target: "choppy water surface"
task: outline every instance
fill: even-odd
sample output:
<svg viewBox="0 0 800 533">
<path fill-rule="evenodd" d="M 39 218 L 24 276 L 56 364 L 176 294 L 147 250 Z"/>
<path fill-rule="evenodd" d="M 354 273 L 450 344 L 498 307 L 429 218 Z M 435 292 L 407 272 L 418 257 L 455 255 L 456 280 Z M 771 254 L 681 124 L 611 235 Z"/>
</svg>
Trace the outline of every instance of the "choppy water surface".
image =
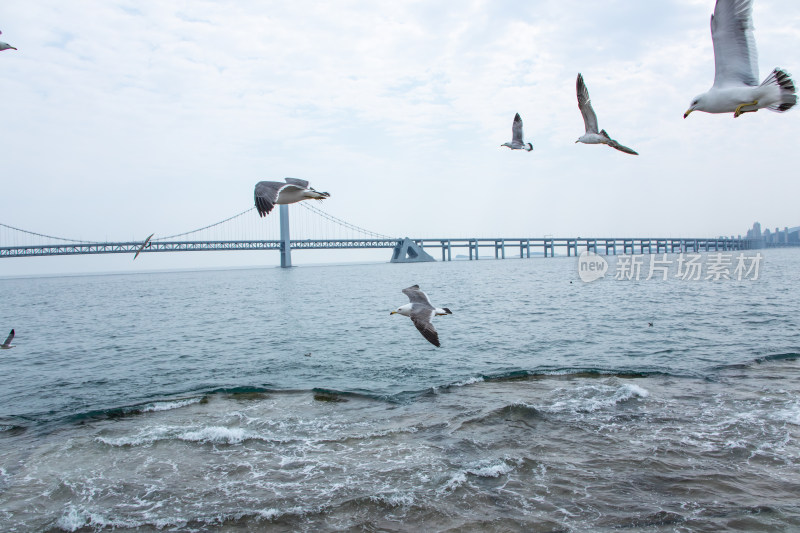
<svg viewBox="0 0 800 533">
<path fill-rule="evenodd" d="M 800 253 L 768 250 L 757 281 L 578 281 L 575 260 L 563 258 L 400 265 L 367 265 L 0 280 L 0 328 L 17 328 L 16 348 L 0 352 L 0 522 L 7 531 L 261 531 L 367 530 L 372 531 L 601 531 L 621 528 L 651 531 L 737 530 L 774 531 L 800 529 L 800 298 Z M 443 348 L 430 346 L 406 318 L 388 314 L 407 300 L 400 290 L 415 283 L 454 315 L 435 318 Z"/>
</svg>

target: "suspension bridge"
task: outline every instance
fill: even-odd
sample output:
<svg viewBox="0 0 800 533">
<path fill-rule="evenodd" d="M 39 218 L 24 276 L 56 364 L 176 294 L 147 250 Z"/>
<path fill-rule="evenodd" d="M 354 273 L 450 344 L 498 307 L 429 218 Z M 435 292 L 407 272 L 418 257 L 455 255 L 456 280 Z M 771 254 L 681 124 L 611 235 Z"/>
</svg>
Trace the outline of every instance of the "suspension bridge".
<svg viewBox="0 0 800 533">
<path fill-rule="evenodd" d="M 472 260 L 493 255 L 495 259 L 505 259 L 507 249 L 520 252 L 513 257 L 528 258 L 535 256 L 577 255 L 584 250 L 607 255 L 620 253 L 631 254 L 745 250 L 752 247 L 751 240 L 739 237 L 699 238 L 565 238 L 541 237 L 493 238 L 404 238 L 377 233 L 352 224 L 330 214 L 309 202 L 300 202 L 291 206 L 281 205 L 279 212 L 260 219 L 253 207 L 215 223 L 180 233 L 165 236 L 155 235 L 141 253 L 253 250 L 272 250 L 280 253 L 282 267 L 292 266 L 291 251 L 296 250 L 327 249 L 392 249 L 391 262 L 435 261 L 428 251 L 440 248 L 442 261 L 453 261 L 453 251 L 462 250 L 466 253 L 455 257 Z M 28 257 L 98 254 L 135 254 L 143 244 L 143 240 L 113 241 L 72 239 L 31 231 L 0 223 L 0 259 Z"/>
</svg>

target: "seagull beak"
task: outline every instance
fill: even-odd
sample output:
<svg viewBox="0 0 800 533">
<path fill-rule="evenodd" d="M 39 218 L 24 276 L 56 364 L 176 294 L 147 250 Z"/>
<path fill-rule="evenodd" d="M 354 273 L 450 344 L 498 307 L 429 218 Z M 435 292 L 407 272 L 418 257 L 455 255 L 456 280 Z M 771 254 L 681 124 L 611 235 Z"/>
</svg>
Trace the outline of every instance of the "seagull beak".
<svg viewBox="0 0 800 533">
<path fill-rule="evenodd" d="M 686 119 L 689 115 L 690 114 L 695 110 L 693 109 L 688 109 L 684 114 L 684 119 Z"/>
<path fill-rule="evenodd" d="M 391 313 L 390 311 L 390 316 L 397 313 L 396 311 L 392 311 Z"/>
</svg>

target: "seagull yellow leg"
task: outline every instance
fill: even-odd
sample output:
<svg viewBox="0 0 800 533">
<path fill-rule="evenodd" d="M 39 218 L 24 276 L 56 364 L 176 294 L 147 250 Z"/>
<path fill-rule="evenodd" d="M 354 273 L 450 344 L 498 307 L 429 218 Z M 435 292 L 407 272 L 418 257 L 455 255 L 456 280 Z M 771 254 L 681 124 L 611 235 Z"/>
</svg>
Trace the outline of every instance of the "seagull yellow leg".
<svg viewBox="0 0 800 533">
<path fill-rule="evenodd" d="M 757 110 L 758 109 L 747 111 L 742 111 L 743 106 L 744 107 L 751 106 L 757 106 L 758 104 L 758 100 L 752 101 L 754 102 L 740 104 L 736 109 L 734 113 L 734 118 L 738 117 L 742 114 L 748 112 L 756 112 Z"/>
</svg>

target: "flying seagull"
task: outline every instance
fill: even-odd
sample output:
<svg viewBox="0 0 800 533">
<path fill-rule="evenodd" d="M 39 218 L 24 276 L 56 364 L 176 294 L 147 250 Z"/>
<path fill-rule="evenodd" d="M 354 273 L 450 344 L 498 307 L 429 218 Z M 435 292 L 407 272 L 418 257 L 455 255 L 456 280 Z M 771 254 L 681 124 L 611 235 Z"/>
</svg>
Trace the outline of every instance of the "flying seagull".
<svg viewBox="0 0 800 533">
<path fill-rule="evenodd" d="M 11 49 L 17 50 L 16 48 L 4 42 L 0 42 L 0 51 Z M 2 34 L 1 30 L 0 33 L 1 34 Z"/>
<path fill-rule="evenodd" d="M 262 181 L 257 183 L 255 187 L 254 194 L 255 204 L 257 208 L 259 215 L 263 217 L 270 213 L 275 204 L 289 204 L 308 199 L 322 200 L 331 196 L 326 192 L 319 192 L 309 186 L 309 181 L 292 178 L 285 178 L 285 183 L 269 181 Z"/>
<path fill-rule="evenodd" d="M 528 151 L 532 151 L 533 147 L 531 143 L 525 143 L 523 139 L 523 124 L 519 113 L 516 113 L 512 125 L 512 141 L 502 144 L 501 147 L 504 146 L 508 147 L 513 150 L 520 149 Z"/>
<path fill-rule="evenodd" d="M 10 343 L 11 343 L 15 335 L 15 331 L 13 328 L 5 341 L 1 346 L 0 344 L 0 349 L 9 349 L 15 347 L 15 345 L 11 345 Z"/>
<path fill-rule="evenodd" d="M 430 302 L 426 294 L 420 290 L 419 285 L 414 285 L 401 291 L 409 298 L 410 303 L 404 305 L 391 312 L 390 315 L 399 314 L 409 317 L 420 332 L 428 341 L 438 347 L 440 346 L 438 335 L 430 320 L 435 316 L 449 315 L 453 313 L 447 308 L 435 308 Z"/>
<path fill-rule="evenodd" d="M 795 105 L 797 100 L 794 84 L 789 74 L 781 68 L 775 68 L 759 86 L 758 77 L 758 57 L 753 31 L 752 10 L 753 0 L 717 0 L 714 12 L 711 18 L 711 29 L 715 60 L 715 78 L 711 89 L 693 99 L 689 108 L 684 114 L 684 118 L 696 110 L 712 113 L 732 113 L 735 119 L 742 114 L 764 108 L 778 112 L 787 111 Z"/>
<path fill-rule="evenodd" d="M 154 234 L 154 233 L 150 235 L 149 235 L 143 243 L 138 249 L 135 254 L 133 260 L 135 260 L 143 249 L 150 246 L 150 241 Z"/>
<path fill-rule="evenodd" d="M 608 135 L 605 130 L 598 131 L 598 124 L 597 117 L 592 107 L 588 91 L 581 74 L 579 73 L 577 78 L 576 87 L 578 106 L 584 120 L 586 132 L 576 142 L 588 144 L 604 144 L 623 152 L 634 155 L 639 155 L 636 151 L 620 144 Z"/>
</svg>

